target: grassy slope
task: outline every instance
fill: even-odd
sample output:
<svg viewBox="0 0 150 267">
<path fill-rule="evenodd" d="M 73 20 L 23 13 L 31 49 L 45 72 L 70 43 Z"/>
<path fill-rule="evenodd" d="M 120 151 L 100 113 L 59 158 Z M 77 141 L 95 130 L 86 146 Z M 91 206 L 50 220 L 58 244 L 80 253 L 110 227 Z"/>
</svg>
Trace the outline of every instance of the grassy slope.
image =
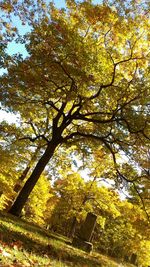
<svg viewBox="0 0 150 267">
<path fill-rule="evenodd" d="M 64 267 L 74 266 L 81 267 L 129 267 L 133 265 L 126 265 L 115 261 L 107 257 L 100 254 L 96 253 L 89 254 L 80 250 L 74 248 L 69 244 L 69 240 L 61 236 L 52 234 L 34 225 L 12 216 L 2 213 L 0 213 L 0 267 L 30 267 L 37 266 L 45 267 L 43 266 Z"/>
</svg>

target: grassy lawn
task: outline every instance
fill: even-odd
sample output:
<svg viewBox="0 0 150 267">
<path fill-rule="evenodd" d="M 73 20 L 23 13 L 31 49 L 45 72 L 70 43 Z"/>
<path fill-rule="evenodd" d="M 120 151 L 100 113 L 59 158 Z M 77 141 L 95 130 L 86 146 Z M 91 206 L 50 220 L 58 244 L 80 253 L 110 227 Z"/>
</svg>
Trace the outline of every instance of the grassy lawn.
<svg viewBox="0 0 150 267">
<path fill-rule="evenodd" d="M 37 266 L 45 267 L 43 266 L 64 267 L 74 266 L 81 267 L 129 267 L 133 265 L 123 264 L 115 261 L 103 255 L 93 252 L 89 254 L 78 249 L 72 247 L 68 239 L 59 235 L 55 235 L 37 226 L 17 218 L 13 216 L 8 215 L 4 213 L 0 213 L 0 267 L 28 267 Z"/>
</svg>

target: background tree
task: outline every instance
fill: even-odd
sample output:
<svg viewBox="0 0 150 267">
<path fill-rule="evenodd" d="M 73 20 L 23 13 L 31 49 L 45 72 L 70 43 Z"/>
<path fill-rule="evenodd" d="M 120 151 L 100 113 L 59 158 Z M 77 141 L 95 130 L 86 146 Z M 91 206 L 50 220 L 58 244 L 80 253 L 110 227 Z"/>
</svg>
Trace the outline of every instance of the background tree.
<svg viewBox="0 0 150 267">
<path fill-rule="evenodd" d="M 47 225 L 46 219 L 45 212 L 47 208 L 47 202 L 53 200 L 55 195 L 54 194 L 53 189 L 50 184 L 50 182 L 47 176 L 42 174 L 39 180 L 27 201 L 23 211 L 23 216 L 28 220 L 38 224 L 41 226 L 42 226 L 46 227 Z M 49 213 L 49 217 L 50 215 L 52 213 Z"/>
<path fill-rule="evenodd" d="M 114 257 L 122 258 L 128 254 L 129 259 L 132 253 L 139 254 L 142 244 L 143 240 L 148 241 L 148 225 L 146 219 L 142 210 L 136 205 L 134 205 L 126 201 L 119 201 L 115 203 L 118 210 L 118 216 L 112 216 L 112 214 L 107 214 L 106 217 L 104 229 L 103 228 L 100 232 L 98 228 L 96 234 L 99 234 L 98 241 L 99 250 L 104 251 L 109 255 L 116 256 Z"/>
<path fill-rule="evenodd" d="M 72 221 L 75 218 L 80 216 L 79 212 L 84 196 L 85 188 L 85 184 L 83 179 L 79 174 L 74 172 L 70 172 L 70 174 L 64 174 L 65 177 L 60 178 L 62 179 L 57 179 L 54 185 L 54 191 L 57 197 L 57 204 L 56 204 L 52 214 L 47 214 L 47 222 L 49 225 L 51 230 L 57 230 L 57 232 L 64 233 L 65 235 L 69 235 L 71 229 Z"/>
<path fill-rule="evenodd" d="M 1 185 L 1 195 L 2 193 L 1 202 L 1 206 L 7 210 L 12 204 L 18 192 L 22 187 L 24 183 L 29 176 L 34 166 L 36 161 L 40 156 L 40 151 L 44 147 L 44 142 L 39 142 L 32 144 L 28 141 L 22 139 L 22 135 L 20 126 L 21 124 L 18 125 L 14 123 L 10 124 L 3 120 L 0 127 L 0 147 L 1 169 L 1 177 L 0 181 Z M 24 131 L 28 132 L 31 130 L 24 125 Z"/>
<path fill-rule="evenodd" d="M 0 147 L 1 169 L 1 177 L 0 181 L 2 194 L 1 200 L 1 204 L 4 208 L 4 204 L 5 202 L 5 207 L 10 205 L 15 196 L 15 193 L 13 189 L 18 178 L 22 172 L 23 169 L 31 152 L 29 148 L 29 143 L 27 142 L 17 142 L 16 137 L 17 136 L 18 136 L 20 132 L 19 128 L 17 128 L 15 124 L 11 124 L 11 125 L 5 122 L 2 122 L 0 128 Z M 8 201 L 8 203 L 6 203 L 6 198 Z"/>
</svg>

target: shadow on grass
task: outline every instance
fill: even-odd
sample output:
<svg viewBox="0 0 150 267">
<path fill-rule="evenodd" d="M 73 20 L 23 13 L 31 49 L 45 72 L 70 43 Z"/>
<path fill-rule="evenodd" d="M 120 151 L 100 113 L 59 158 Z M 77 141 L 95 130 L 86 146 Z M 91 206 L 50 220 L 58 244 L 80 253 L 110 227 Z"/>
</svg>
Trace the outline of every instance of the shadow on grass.
<svg viewBox="0 0 150 267">
<path fill-rule="evenodd" d="M 1 213 L 0 211 L 0 218 L 2 218 L 2 220 L 9 223 L 16 224 L 17 226 L 18 227 L 26 230 L 35 234 L 41 235 L 41 237 L 46 237 L 57 240 L 61 241 L 69 245 L 71 245 L 71 241 L 68 237 L 60 235 L 61 234 L 51 232 L 31 222 L 26 221 L 25 219 L 19 218 L 15 216 L 11 215 L 7 213 Z"/>
<path fill-rule="evenodd" d="M 2 241 L 6 243 L 11 246 L 12 243 L 19 240 L 23 243 L 21 249 L 25 249 L 26 251 L 31 252 L 39 256 L 43 256 L 45 254 L 49 256 L 62 262 L 74 263 L 74 266 L 83 266 L 100 267 L 101 265 L 99 261 L 88 254 L 82 251 L 78 250 L 64 243 L 68 243 L 67 238 L 63 238 L 62 236 L 56 234 L 48 233 L 39 227 L 24 221 L 24 220 L 16 218 L 17 217 L 6 215 L 8 214 L 3 214 L 3 216 L 0 215 L 1 222 L 0 223 L 0 232 L 2 235 Z M 43 242 L 37 239 L 39 235 L 43 238 Z M 13 225 L 13 230 L 9 226 L 9 222 Z M 21 231 L 14 229 L 18 227 L 19 227 Z M 34 234 L 31 237 L 30 234 Z M 26 234 L 23 232 L 27 231 Z"/>
</svg>

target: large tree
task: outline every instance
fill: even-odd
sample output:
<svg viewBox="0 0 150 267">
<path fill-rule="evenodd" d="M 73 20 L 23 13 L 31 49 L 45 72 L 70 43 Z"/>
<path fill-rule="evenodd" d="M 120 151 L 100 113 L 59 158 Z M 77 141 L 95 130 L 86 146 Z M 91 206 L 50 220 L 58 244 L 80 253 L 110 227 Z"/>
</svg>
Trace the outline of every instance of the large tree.
<svg viewBox="0 0 150 267">
<path fill-rule="evenodd" d="M 125 181 L 131 183 L 138 179 L 140 184 L 140 178 L 122 175 L 119 168 L 120 160 L 119 155 L 127 155 L 133 166 L 133 157 L 140 145 L 142 154 L 149 141 L 149 121 L 148 117 L 149 111 L 148 97 L 149 93 L 149 75 L 148 62 L 149 58 L 148 49 L 149 42 L 148 23 L 149 23 L 146 2 L 142 9 L 131 1 L 131 7 L 128 6 L 128 0 L 118 8 L 118 0 L 113 6 L 111 0 L 96 6 L 89 0 L 79 3 L 73 1 L 66 1 L 67 9 L 58 9 L 51 3 L 46 10 L 45 5 L 41 17 L 33 23 L 31 33 L 27 34 L 23 39 L 29 56 L 24 59 L 19 55 L 11 56 L 6 62 L 8 73 L 1 78 L 1 94 L 2 104 L 14 111 L 19 112 L 22 120 L 29 123 L 32 129 L 32 134 L 25 135 L 22 127 L 22 138 L 26 138 L 32 142 L 37 142 L 38 139 L 43 139 L 46 144 L 45 150 L 36 165 L 32 173 L 19 194 L 10 211 L 13 215 L 19 215 L 30 193 L 34 187 L 44 169 L 54 154 L 57 148 L 63 145 L 76 145 L 79 151 L 84 149 L 88 153 L 93 151 L 100 144 L 112 158 L 119 182 Z"/>
</svg>

